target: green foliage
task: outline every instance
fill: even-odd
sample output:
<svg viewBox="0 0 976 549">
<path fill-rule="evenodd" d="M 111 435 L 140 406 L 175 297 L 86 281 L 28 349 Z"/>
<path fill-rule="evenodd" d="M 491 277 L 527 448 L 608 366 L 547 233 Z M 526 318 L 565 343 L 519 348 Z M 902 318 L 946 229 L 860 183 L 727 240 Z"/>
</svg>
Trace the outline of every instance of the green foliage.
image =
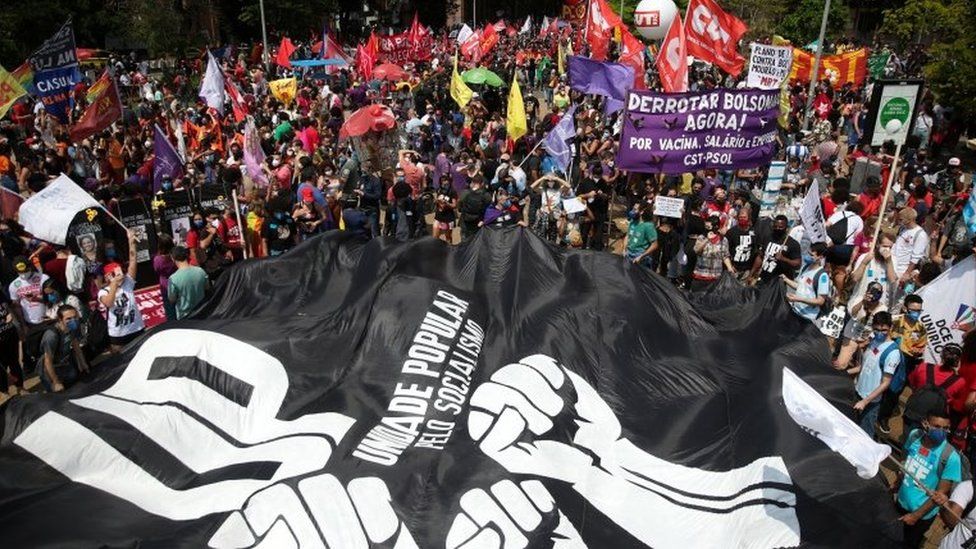
<svg viewBox="0 0 976 549">
<path fill-rule="evenodd" d="M 310 32 L 318 32 L 321 28 L 327 14 L 335 13 L 339 3 L 334 0 L 264 0 L 266 24 L 269 30 L 273 29 L 282 34 L 286 34 L 293 38 L 306 38 Z M 260 35 L 260 17 L 259 4 L 257 0 L 243 2 L 238 18 L 248 28 Z"/>
<path fill-rule="evenodd" d="M 824 0 L 800 0 L 785 3 L 784 15 L 776 27 L 782 36 L 801 46 L 810 43 L 818 38 L 824 7 Z M 851 20 L 849 9 L 845 0 L 832 0 L 828 19 L 826 40 L 830 42 L 842 37 L 846 32 Z M 780 0 L 769 0 L 768 5 L 781 4 Z"/>
<path fill-rule="evenodd" d="M 940 103 L 954 108 L 971 116 L 976 116 L 976 7 L 968 0 L 955 0 L 949 3 L 948 8 L 953 15 L 952 24 L 946 26 L 938 36 L 938 42 L 929 47 L 930 60 L 925 69 L 925 75 L 929 85 Z"/>
<path fill-rule="evenodd" d="M 956 36 L 960 32 L 965 14 L 967 2 L 956 0 L 908 0 L 899 8 L 885 10 L 883 22 L 880 31 L 881 35 L 904 44 L 922 41 L 927 42 L 933 39 L 941 40 L 948 36 Z"/>
</svg>

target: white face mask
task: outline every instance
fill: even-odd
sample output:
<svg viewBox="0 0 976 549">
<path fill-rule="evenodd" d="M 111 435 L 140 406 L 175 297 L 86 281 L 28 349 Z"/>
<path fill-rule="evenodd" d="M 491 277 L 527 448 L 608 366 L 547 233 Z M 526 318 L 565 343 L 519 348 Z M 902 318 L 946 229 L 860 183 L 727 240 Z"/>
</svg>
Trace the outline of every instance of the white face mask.
<svg viewBox="0 0 976 549">
<path fill-rule="evenodd" d="M 147 140 L 144 144 L 145 148 L 148 149 L 152 148 L 152 141 Z"/>
</svg>

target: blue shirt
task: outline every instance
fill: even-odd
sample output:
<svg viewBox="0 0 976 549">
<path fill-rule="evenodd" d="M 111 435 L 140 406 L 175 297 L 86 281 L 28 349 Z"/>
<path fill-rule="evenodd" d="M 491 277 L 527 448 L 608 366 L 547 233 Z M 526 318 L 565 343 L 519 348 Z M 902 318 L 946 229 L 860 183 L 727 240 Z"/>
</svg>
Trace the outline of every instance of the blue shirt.
<svg viewBox="0 0 976 549">
<path fill-rule="evenodd" d="M 896 341 L 886 340 L 879 344 L 871 341 L 863 351 L 862 366 L 855 385 L 856 391 L 861 398 L 865 398 L 881 384 L 884 374 L 893 376 L 901 360 Z M 881 357 L 890 346 L 896 346 L 893 350 L 887 354 L 884 366 L 880 364 Z M 880 395 L 873 402 L 881 401 Z"/>
<path fill-rule="evenodd" d="M 907 438 L 911 443 L 905 447 L 905 468 L 930 490 L 935 490 L 941 480 L 956 482 L 961 481 L 961 462 L 958 454 L 954 449 L 949 455 L 944 468 L 939 476 L 939 467 L 944 449 L 948 442 L 944 441 L 939 445 L 933 448 L 924 448 L 921 443 L 925 433 L 916 428 Z M 928 500 L 928 496 L 916 483 L 913 479 L 906 474 L 899 488 L 897 497 L 898 503 L 902 508 L 912 512 L 918 509 Z M 922 519 L 928 520 L 933 518 L 939 510 L 939 506 L 934 506 Z"/>
</svg>

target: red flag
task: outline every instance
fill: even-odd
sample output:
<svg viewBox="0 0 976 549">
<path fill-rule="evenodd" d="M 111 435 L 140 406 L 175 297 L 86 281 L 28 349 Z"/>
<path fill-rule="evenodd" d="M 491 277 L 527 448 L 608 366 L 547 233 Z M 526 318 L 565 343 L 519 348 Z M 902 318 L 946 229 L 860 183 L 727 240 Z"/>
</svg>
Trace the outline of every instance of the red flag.
<svg viewBox="0 0 976 549">
<path fill-rule="evenodd" d="M 824 93 L 820 93 L 813 102 L 812 107 L 813 110 L 820 119 L 825 119 L 829 116 L 833 109 L 832 102 L 830 98 Z"/>
<path fill-rule="evenodd" d="M 477 61 L 481 59 L 481 37 L 482 33 L 481 30 L 476 30 L 465 42 L 460 45 L 460 49 L 461 53 L 465 58 Z"/>
<path fill-rule="evenodd" d="M 25 201 L 24 197 L 4 187 L 0 186 L 0 215 L 4 219 L 15 219 L 19 210 L 20 205 Z"/>
<path fill-rule="evenodd" d="M 619 62 L 632 68 L 635 72 L 634 89 L 641 90 L 646 89 L 644 57 L 644 44 L 638 39 L 625 27 L 621 27 L 621 50 Z"/>
<path fill-rule="evenodd" d="M 242 96 L 237 86 L 229 78 L 225 78 L 224 81 L 227 94 L 231 101 L 234 118 L 238 122 L 245 120 L 248 111 Z"/>
<path fill-rule="evenodd" d="M 662 43 L 661 51 L 657 54 L 656 65 L 664 91 L 670 93 L 687 92 L 688 86 L 687 43 L 683 25 L 680 18 L 680 14 L 676 14 Z"/>
<path fill-rule="evenodd" d="M 865 47 L 848 53 L 823 56 L 819 68 L 817 80 L 828 79 L 835 89 L 839 89 L 846 83 L 851 82 L 858 86 L 862 85 L 866 79 L 868 74 L 867 62 L 869 51 Z M 793 81 L 808 82 L 811 77 L 814 56 L 802 50 L 794 48 L 793 63 L 789 79 Z"/>
<path fill-rule="evenodd" d="M 605 0 L 590 0 L 589 13 L 587 24 L 586 37 L 590 47 L 590 57 L 599 61 L 606 60 L 610 42 L 615 28 L 623 26 L 619 17 L 610 9 Z"/>
<path fill-rule="evenodd" d="M 357 47 L 356 56 L 356 71 L 363 79 L 369 81 L 372 77 L 372 73 L 375 62 L 375 57 L 369 53 L 369 48 L 361 45 Z"/>
<path fill-rule="evenodd" d="M 686 36 L 688 53 L 697 58 L 714 64 L 733 76 L 737 76 L 742 70 L 745 60 L 739 53 L 737 44 L 747 30 L 746 24 L 737 18 L 725 12 L 712 0 L 691 0 L 687 8 L 684 32 Z"/>
<path fill-rule="evenodd" d="M 411 26 L 408 35 L 411 45 L 415 48 L 419 47 L 421 38 L 423 33 L 423 30 L 419 22 L 418 16 L 417 12 L 415 12 Z"/>
<path fill-rule="evenodd" d="M 288 37 L 283 37 L 278 49 L 276 59 L 276 64 L 286 68 L 291 68 L 290 57 L 296 49 Z"/>
<path fill-rule="evenodd" d="M 71 140 L 77 143 L 105 129 L 122 116 L 122 106 L 114 78 L 106 70 L 95 84 L 102 90 L 92 99 L 90 104 L 76 124 L 69 131 Z"/>
<path fill-rule="evenodd" d="M 490 25 L 487 25 L 481 35 L 480 42 L 480 56 L 487 55 L 498 42 L 500 38 L 498 33 L 494 26 Z"/>
</svg>

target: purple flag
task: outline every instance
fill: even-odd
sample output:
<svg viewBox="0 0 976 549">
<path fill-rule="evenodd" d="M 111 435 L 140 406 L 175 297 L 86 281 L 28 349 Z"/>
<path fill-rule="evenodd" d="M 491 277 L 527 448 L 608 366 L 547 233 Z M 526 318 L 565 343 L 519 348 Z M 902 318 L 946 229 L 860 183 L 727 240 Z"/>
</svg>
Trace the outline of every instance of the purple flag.
<svg viewBox="0 0 976 549">
<path fill-rule="evenodd" d="M 542 145 L 558 167 L 565 175 L 572 156 L 572 147 L 566 142 L 575 137 L 576 131 L 574 117 L 576 105 L 573 105 L 563 116 L 552 130 L 547 135 L 544 139 Z"/>
<path fill-rule="evenodd" d="M 710 91 L 668 94 L 655 92 L 633 91 L 629 93 L 616 163 L 621 169 L 649 173 L 681 174 L 709 168 L 726 169 L 752 168 L 767 165 L 772 160 L 777 132 L 777 118 L 779 114 L 779 90 L 749 90 L 718 89 Z"/>
<path fill-rule="evenodd" d="M 588 58 L 577 56 L 569 56 L 567 60 L 570 85 L 572 89 L 585 93 L 605 96 L 626 102 L 628 92 L 633 85 L 634 79 L 634 72 L 632 68 L 618 63 L 599 62 Z"/>
<path fill-rule="evenodd" d="M 154 132 L 153 146 L 154 152 L 153 175 L 153 192 L 159 192 L 164 178 L 176 179 L 184 176 L 184 169 L 182 160 L 164 133 L 157 124 L 155 125 Z"/>
</svg>

